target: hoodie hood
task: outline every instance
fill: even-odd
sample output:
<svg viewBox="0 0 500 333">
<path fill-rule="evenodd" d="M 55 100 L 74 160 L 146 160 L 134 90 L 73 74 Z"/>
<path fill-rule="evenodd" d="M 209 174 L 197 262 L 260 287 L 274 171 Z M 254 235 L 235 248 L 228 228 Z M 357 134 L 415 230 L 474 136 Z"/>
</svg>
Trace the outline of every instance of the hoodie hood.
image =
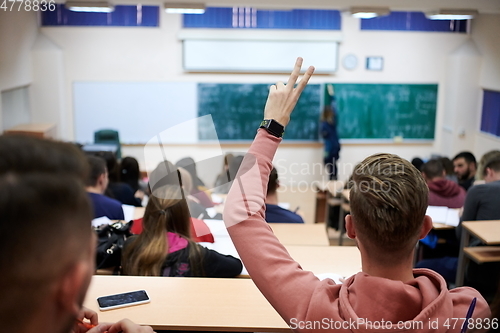
<svg viewBox="0 0 500 333">
<path fill-rule="evenodd" d="M 447 179 L 438 179 L 440 180 L 433 181 L 428 183 L 429 190 L 437 194 L 442 197 L 454 197 L 460 194 L 461 190 L 461 187 L 456 183 Z"/>
<path fill-rule="evenodd" d="M 430 182 L 428 183 L 429 191 L 429 197 L 428 204 L 432 206 L 445 206 L 451 208 L 458 208 L 463 207 L 465 201 L 466 193 L 462 187 L 455 183 L 449 180 L 445 179 L 441 179 L 436 181 Z"/>
<path fill-rule="evenodd" d="M 351 327 L 352 332 L 376 332 L 459 332 L 462 325 L 456 325 L 458 330 L 451 330 L 446 325 L 446 319 L 464 317 L 471 301 L 475 295 L 471 291 L 469 296 L 464 294 L 463 290 L 472 288 L 461 288 L 463 293 L 459 299 L 454 299 L 452 291 L 448 291 L 445 280 L 436 272 L 426 269 L 414 269 L 415 279 L 405 283 L 384 278 L 371 276 L 365 273 L 359 273 L 347 280 L 340 290 L 340 316 L 347 321 L 359 323 Z M 457 303 L 464 303 L 460 308 Z M 386 292 L 378 292 L 382 290 Z"/>
</svg>

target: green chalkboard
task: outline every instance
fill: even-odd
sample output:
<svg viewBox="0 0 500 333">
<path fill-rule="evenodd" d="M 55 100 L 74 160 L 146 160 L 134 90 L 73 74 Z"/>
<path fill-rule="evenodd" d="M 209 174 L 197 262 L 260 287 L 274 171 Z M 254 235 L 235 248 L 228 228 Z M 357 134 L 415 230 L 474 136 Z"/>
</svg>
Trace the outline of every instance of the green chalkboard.
<svg viewBox="0 0 500 333">
<path fill-rule="evenodd" d="M 434 139 L 436 117 L 438 85 L 434 84 L 332 84 L 334 88 L 336 105 L 338 117 L 338 128 L 339 136 L 344 139 L 392 139 L 396 136 L 401 136 L 405 139 Z M 328 96 L 326 84 L 324 94 Z M 327 102 L 328 97 L 324 100 Z"/>
<path fill-rule="evenodd" d="M 199 83 L 198 88 L 198 115 L 202 116 L 211 114 L 219 140 L 252 140 L 263 117 L 264 106 L 266 102 L 270 84 L 217 84 Z M 306 87 L 292 115 L 292 121 L 286 128 L 284 137 L 288 140 L 296 140 L 317 141 L 319 137 L 318 131 L 322 88 L 313 84 Z M 208 140 L 213 139 L 203 126 L 199 126 L 198 131 L 199 140 Z"/>
</svg>

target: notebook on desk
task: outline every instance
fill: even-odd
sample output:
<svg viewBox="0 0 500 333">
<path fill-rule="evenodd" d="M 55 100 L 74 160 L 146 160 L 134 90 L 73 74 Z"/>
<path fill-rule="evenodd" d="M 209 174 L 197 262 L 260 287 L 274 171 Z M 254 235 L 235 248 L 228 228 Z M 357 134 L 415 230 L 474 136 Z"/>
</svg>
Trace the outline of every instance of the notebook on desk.
<svg viewBox="0 0 500 333">
<path fill-rule="evenodd" d="M 459 217 L 459 209 L 451 209 L 447 207 L 435 206 L 428 206 L 426 211 L 426 215 L 431 216 L 433 223 L 440 223 L 455 227 L 457 227 L 459 223 L 460 218 Z"/>
</svg>

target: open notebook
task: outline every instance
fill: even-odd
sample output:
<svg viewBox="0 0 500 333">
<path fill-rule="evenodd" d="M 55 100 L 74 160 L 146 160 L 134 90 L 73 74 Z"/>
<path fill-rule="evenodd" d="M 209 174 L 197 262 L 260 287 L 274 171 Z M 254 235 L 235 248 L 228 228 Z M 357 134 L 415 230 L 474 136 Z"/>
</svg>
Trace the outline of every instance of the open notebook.
<svg viewBox="0 0 500 333">
<path fill-rule="evenodd" d="M 459 225 L 459 209 L 451 209 L 447 207 L 435 206 L 428 206 L 426 213 L 426 215 L 429 215 L 434 223 L 440 223 L 456 227 Z"/>
</svg>

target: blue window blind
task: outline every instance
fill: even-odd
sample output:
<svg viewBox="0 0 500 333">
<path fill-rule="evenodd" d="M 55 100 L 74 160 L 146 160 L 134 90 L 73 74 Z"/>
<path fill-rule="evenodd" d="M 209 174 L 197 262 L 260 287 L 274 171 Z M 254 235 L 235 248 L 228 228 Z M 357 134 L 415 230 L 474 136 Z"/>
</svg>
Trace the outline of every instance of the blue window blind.
<svg viewBox="0 0 500 333">
<path fill-rule="evenodd" d="M 262 10 L 250 7 L 217 8 L 213 7 L 208 7 L 204 14 L 183 14 L 183 28 L 232 28 L 275 29 L 308 29 L 331 30 L 340 30 L 341 24 L 341 19 L 340 12 L 336 10 L 315 10 L 297 9 L 288 11 L 268 10 Z"/>
<path fill-rule="evenodd" d="M 422 31 L 445 32 L 452 32 L 465 33 L 467 29 L 467 20 L 431 20 L 426 18 L 424 13 L 420 12 L 391 12 L 389 15 L 370 19 L 361 19 L 361 30 L 388 30 L 411 31 Z"/>
<path fill-rule="evenodd" d="M 483 99 L 482 113 L 481 126 L 481 131 L 495 135 L 500 137 L 500 92 L 488 90 L 484 90 Z"/>
<path fill-rule="evenodd" d="M 65 8 L 64 4 L 57 4 L 56 11 L 43 11 L 41 16 L 42 26 L 118 26 L 141 27 L 159 27 L 159 6 L 145 6 L 139 5 L 135 6 L 123 5 L 117 5 L 113 12 L 107 13 L 83 12 L 74 12 Z"/>
</svg>

